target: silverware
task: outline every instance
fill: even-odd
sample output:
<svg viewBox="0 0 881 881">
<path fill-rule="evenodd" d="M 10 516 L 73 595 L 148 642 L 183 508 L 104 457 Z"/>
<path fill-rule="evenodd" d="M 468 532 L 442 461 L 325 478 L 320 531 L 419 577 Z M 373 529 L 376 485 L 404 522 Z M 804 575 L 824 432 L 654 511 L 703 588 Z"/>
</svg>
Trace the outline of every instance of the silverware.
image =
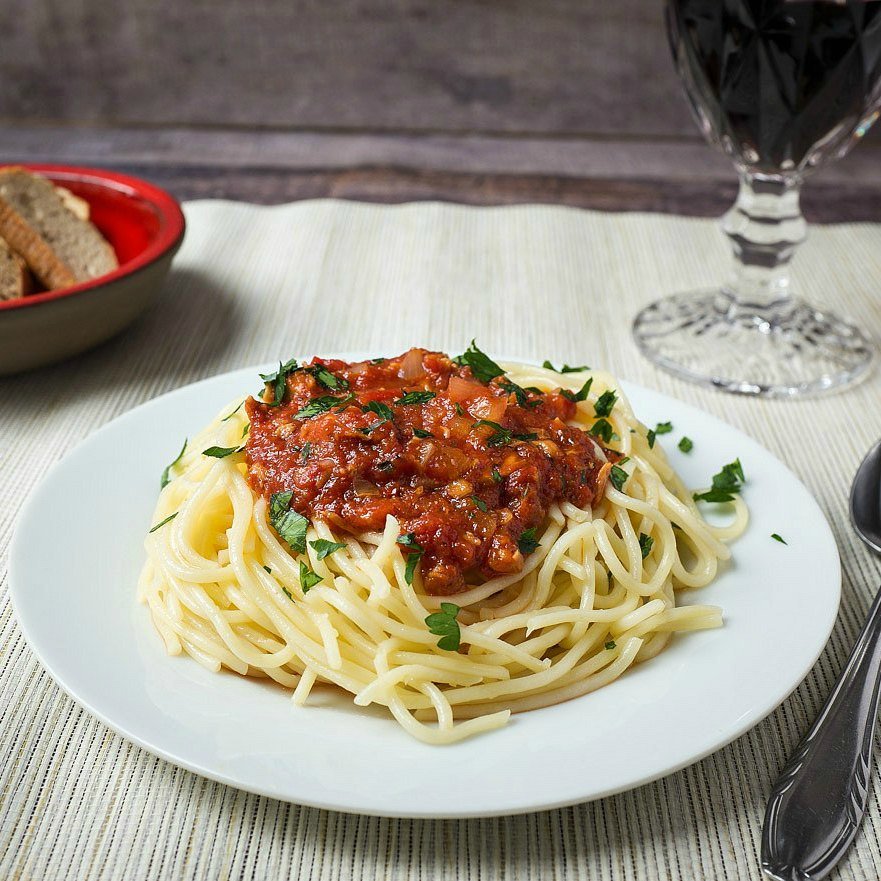
<svg viewBox="0 0 881 881">
<path fill-rule="evenodd" d="M 844 669 L 818 717 L 785 766 L 770 795 L 763 827 L 761 864 L 765 874 L 779 881 L 812 881 L 825 877 L 842 857 L 853 840 L 866 811 L 872 762 L 872 747 L 881 691 L 881 594 L 880 590 Z M 873 447 L 859 467 L 851 489 L 850 508 L 852 522 L 861 539 L 881 554 L 881 441 Z"/>
</svg>

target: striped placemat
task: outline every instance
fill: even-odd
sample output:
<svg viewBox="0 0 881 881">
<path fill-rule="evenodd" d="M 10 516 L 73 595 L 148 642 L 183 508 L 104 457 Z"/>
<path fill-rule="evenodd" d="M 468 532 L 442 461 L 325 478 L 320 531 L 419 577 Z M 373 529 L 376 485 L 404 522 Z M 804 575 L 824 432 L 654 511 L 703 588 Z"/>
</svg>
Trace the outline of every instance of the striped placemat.
<svg viewBox="0 0 881 881">
<path fill-rule="evenodd" d="M 206 201 L 187 204 L 188 234 L 158 305 L 119 339 L 66 364 L 0 382 L 0 878 L 31 879 L 443 879 L 759 879 L 757 853 L 765 798 L 777 771 L 818 708 L 848 653 L 879 580 L 879 564 L 849 530 L 846 501 L 849 482 L 862 455 L 881 434 L 881 370 L 856 389 L 823 399 L 791 403 L 739 399 L 684 384 L 656 370 L 638 355 L 628 331 L 637 308 L 662 293 L 711 285 L 727 270 L 727 244 L 713 222 L 653 215 L 593 213 L 554 207 L 479 209 L 433 204 L 386 207 L 323 200 L 270 208 Z M 415 343 L 460 352 L 474 336 L 488 352 L 604 366 L 621 376 L 687 400 L 747 431 L 790 465 L 814 493 L 836 532 L 844 568 L 842 610 L 830 642 L 810 676 L 776 712 L 737 742 L 684 771 L 633 791 L 590 804 L 525 816 L 471 821 L 416 821 L 347 816 L 251 796 L 178 769 L 125 742 L 79 708 L 50 681 L 24 642 L 8 602 L 6 554 L 21 503 L 46 469 L 88 433 L 144 400 L 194 380 L 292 352 L 400 351 Z M 876 339 L 881 338 L 881 226 L 841 225 L 814 229 L 794 268 L 794 282 L 810 299 L 851 315 Z M 838 878 L 873 879 L 881 874 L 881 809 L 874 788 L 868 818 Z M 56 511 L 52 528 L 63 528 L 65 511 Z"/>
</svg>

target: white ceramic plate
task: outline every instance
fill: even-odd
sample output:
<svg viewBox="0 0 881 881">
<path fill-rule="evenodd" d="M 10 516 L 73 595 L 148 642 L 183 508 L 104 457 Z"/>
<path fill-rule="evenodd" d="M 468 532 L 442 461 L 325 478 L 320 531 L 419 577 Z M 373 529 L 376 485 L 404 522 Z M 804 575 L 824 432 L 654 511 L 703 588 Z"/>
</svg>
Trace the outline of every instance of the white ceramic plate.
<svg viewBox="0 0 881 881">
<path fill-rule="evenodd" d="M 702 486 L 724 464 L 740 456 L 749 482 L 743 494 L 751 510 L 751 525 L 734 547 L 734 563 L 709 587 L 693 593 L 684 601 L 717 603 L 725 612 L 724 628 L 677 637 L 665 652 L 600 691 L 564 704 L 515 716 L 506 728 L 453 746 L 432 747 L 413 740 L 381 711 L 357 709 L 344 697 L 310 698 L 311 706 L 294 707 L 278 686 L 207 671 L 187 656 L 168 657 L 145 608 L 135 602 L 136 583 L 163 467 L 175 456 L 185 436 L 192 436 L 230 400 L 258 388 L 256 367 L 190 385 L 140 406 L 97 431 L 55 466 L 27 501 L 19 521 L 10 555 L 12 598 L 27 640 L 54 679 L 79 703 L 124 737 L 177 765 L 242 789 L 302 804 L 377 815 L 420 817 L 488 816 L 544 809 L 593 799 L 645 783 L 694 762 L 738 737 L 774 709 L 808 673 L 828 638 L 839 606 L 840 566 L 832 534 L 810 493 L 785 466 L 751 439 L 705 413 L 663 395 L 628 384 L 623 386 L 643 423 L 672 420 L 676 432 L 660 439 L 687 485 Z M 694 439 L 694 452 L 684 456 L 674 444 L 683 433 Z M 769 538 L 774 531 L 785 535 L 787 546 Z"/>
</svg>

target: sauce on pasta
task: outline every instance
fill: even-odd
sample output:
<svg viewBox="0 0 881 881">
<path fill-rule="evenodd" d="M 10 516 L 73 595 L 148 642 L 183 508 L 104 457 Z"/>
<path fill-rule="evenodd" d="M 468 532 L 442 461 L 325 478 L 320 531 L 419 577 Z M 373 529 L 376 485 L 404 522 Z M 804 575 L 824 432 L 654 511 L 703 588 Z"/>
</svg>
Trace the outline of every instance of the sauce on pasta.
<svg viewBox="0 0 881 881">
<path fill-rule="evenodd" d="M 414 348 L 399 357 L 352 363 L 318 358 L 286 375 L 279 402 L 269 381 L 262 399 L 249 398 L 245 407 L 251 424 L 245 449 L 251 488 L 269 500 L 274 493 L 291 492 L 290 507 L 307 518 L 321 520 L 354 534 L 381 530 L 391 515 L 422 549 L 421 570 L 425 590 L 431 595 L 453 595 L 475 581 L 521 571 L 532 545 L 528 531 L 542 525 L 552 504 L 566 500 L 583 509 L 602 496 L 610 467 L 620 456 L 606 449 L 585 430 L 569 425 L 577 409 L 571 392 L 524 389 L 502 376 L 478 379 L 470 369 L 439 353 Z"/>
</svg>

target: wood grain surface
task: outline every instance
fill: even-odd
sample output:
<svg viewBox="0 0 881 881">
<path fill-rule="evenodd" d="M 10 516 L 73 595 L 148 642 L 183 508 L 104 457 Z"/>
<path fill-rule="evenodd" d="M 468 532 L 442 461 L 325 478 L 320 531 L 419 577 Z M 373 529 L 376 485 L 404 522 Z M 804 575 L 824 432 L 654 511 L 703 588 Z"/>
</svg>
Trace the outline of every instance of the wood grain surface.
<svg viewBox="0 0 881 881">
<path fill-rule="evenodd" d="M 734 175 L 728 161 L 705 146 L 689 114 L 669 56 L 660 0 L 334 0 L 128 0 L 123 6 L 96 0 L 4 0 L 0 5 L 0 161 L 47 161 L 118 168 L 138 173 L 168 187 L 179 198 L 210 196 L 270 202 L 325 196 L 392 202 L 431 198 L 481 204 L 548 202 L 611 210 L 651 210 L 700 215 L 721 214 L 734 196 Z M 849 158 L 822 170 L 805 189 L 805 212 L 811 220 L 881 220 L 881 131 L 873 131 Z"/>
</svg>

